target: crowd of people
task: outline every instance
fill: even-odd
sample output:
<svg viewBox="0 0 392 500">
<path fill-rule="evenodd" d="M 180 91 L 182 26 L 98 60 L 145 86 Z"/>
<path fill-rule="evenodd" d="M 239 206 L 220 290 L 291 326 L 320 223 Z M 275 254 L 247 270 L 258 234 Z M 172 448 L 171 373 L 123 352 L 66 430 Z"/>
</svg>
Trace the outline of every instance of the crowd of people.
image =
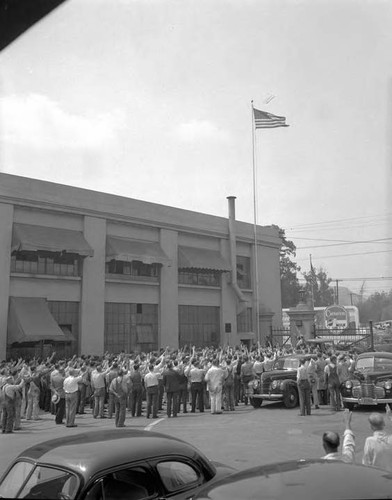
<svg viewBox="0 0 392 500">
<path fill-rule="evenodd" d="M 76 427 L 76 415 L 85 413 L 89 407 L 95 419 L 113 418 L 116 427 L 124 427 L 128 411 L 128 418 L 144 416 L 148 418 L 158 418 L 158 413 L 165 411 L 168 418 L 176 418 L 179 412 L 189 413 L 209 411 L 215 415 L 234 410 L 240 404 L 248 404 L 252 393 L 252 381 L 264 372 L 272 370 L 276 358 L 295 353 L 303 354 L 297 373 L 297 380 L 300 405 L 300 415 L 310 415 L 312 407 L 317 410 L 321 404 L 330 404 L 334 411 L 343 410 L 338 386 L 349 378 L 354 369 L 355 355 L 350 353 L 337 355 L 332 352 L 325 354 L 300 342 L 294 347 L 246 347 L 206 348 L 162 349 L 158 352 L 107 354 L 103 356 L 75 356 L 70 359 L 56 359 L 56 353 L 44 360 L 36 359 L 3 361 L 0 365 L 0 381 L 1 425 L 2 433 L 12 433 L 20 429 L 22 420 L 40 420 L 40 411 L 52 412 L 56 424 Z M 381 414 L 373 413 L 368 420 L 375 434 L 366 441 L 363 462 L 368 465 L 377 465 L 380 459 L 385 469 L 392 470 L 392 438 L 384 432 L 385 422 Z M 343 439 L 342 454 L 338 455 L 339 437 L 336 433 L 324 433 L 323 443 L 327 460 L 338 456 L 347 461 L 353 461 L 355 445 L 354 435 L 350 427 L 351 413 L 346 410 L 345 417 L 347 427 Z"/>
</svg>

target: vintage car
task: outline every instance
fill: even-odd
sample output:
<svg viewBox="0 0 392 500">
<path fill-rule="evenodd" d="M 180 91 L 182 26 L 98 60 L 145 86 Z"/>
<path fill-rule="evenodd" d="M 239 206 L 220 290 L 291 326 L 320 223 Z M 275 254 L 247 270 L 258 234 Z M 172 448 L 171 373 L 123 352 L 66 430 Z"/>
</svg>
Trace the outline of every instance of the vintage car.
<svg viewBox="0 0 392 500">
<path fill-rule="evenodd" d="M 259 408 L 262 404 L 263 400 L 276 401 L 282 401 L 286 408 L 293 408 L 297 406 L 299 402 L 298 392 L 296 379 L 297 375 L 297 369 L 299 365 L 299 359 L 309 357 L 309 355 L 295 354 L 286 356 L 279 357 L 275 360 L 272 371 L 263 372 L 260 377 L 252 381 L 251 386 L 254 392 L 250 396 L 250 401 L 254 408 Z"/>
<path fill-rule="evenodd" d="M 349 464 L 336 460 L 306 459 L 259 466 L 238 472 L 204 488 L 193 498 L 199 500 L 254 500 L 258 499 L 281 500 L 296 500 L 315 499 L 319 500 L 376 499 L 391 498 L 392 474 L 381 469 L 359 465 Z"/>
<path fill-rule="evenodd" d="M 235 471 L 232 467 L 212 463 L 195 447 L 177 438 L 149 431 L 121 429 L 112 429 L 73 435 L 44 442 L 22 452 L 13 462 L 0 480 L 0 498 L 26 498 L 71 500 L 75 499 L 96 500 L 117 500 L 124 499 L 133 500 L 157 498 L 164 499 L 169 498 L 182 499 L 189 498 L 202 487 Z"/>
<path fill-rule="evenodd" d="M 355 405 L 374 405 L 392 403 L 392 353 L 386 352 L 367 352 L 359 355 L 355 363 L 354 372 L 352 377 L 341 385 L 341 394 L 343 403 L 346 408 L 353 409 Z"/>
</svg>

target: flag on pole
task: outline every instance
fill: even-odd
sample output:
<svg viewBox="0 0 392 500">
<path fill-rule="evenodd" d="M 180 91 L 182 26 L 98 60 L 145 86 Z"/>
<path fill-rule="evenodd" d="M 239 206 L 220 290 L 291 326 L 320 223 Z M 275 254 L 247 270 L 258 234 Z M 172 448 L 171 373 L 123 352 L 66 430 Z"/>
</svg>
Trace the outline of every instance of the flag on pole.
<svg viewBox="0 0 392 500">
<path fill-rule="evenodd" d="M 315 269 L 313 266 L 311 256 L 310 254 L 310 272 L 311 276 L 310 277 L 310 281 L 312 286 L 316 286 L 317 284 L 317 277 Z"/>
<path fill-rule="evenodd" d="M 253 108 L 255 127 L 256 129 L 263 128 L 289 127 L 286 123 L 286 118 L 284 117 L 274 115 L 270 113 L 266 112 Z"/>
</svg>

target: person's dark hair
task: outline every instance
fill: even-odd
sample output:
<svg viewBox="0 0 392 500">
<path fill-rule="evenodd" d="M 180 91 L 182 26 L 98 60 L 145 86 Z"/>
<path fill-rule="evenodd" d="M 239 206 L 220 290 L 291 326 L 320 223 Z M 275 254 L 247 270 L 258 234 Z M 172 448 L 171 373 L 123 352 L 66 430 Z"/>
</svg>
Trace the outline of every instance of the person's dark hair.
<svg viewBox="0 0 392 500">
<path fill-rule="evenodd" d="M 324 447 L 325 447 L 326 451 L 335 452 L 337 451 L 340 444 L 340 438 L 338 434 L 334 432 L 328 431 L 323 434 L 322 438 Z"/>
<path fill-rule="evenodd" d="M 154 371 L 154 365 L 152 364 L 149 365 L 149 370 L 152 371 Z"/>
</svg>

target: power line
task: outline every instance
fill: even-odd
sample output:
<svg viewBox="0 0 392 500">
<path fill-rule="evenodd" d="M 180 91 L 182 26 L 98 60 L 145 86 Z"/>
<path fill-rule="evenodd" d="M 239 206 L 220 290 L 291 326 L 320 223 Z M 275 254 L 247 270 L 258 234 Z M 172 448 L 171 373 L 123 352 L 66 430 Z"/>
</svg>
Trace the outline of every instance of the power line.
<svg viewBox="0 0 392 500">
<path fill-rule="evenodd" d="M 347 256 L 366 255 L 384 253 L 391 253 L 392 249 L 390 250 L 385 250 L 366 252 L 353 253 L 343 254 L 338 254 L 327 256 L 314 256 L 314 259 L 325 259 L 343 257 Z M 308 258 L 303 258 L 301 259 L 296 259 L 298 263 L 299 262 L 304 261 L 308 261 Z"/>
<path fill-rule="evenodd" d="M 392 217 L 392 213 L 387 213 L 385 214 L 378 214 L 366 216 L 347 218 L 341 219 L 337 219 L 326 221 L 325 221 L 303 224 L 289 228 L 289 230 L 290 230 L 309 227 L 321 225 L 326 224 L 330 224 L 340 222 L 344 222 L 358 220 L 362 220 L 371 218 L 388 217 Z"/>
<path fill-rule="evenodd" d="M 335 243 L 327 245 L 316 245 L 301 247 L 297 247 L 297 250 L 301 250 L 315 248 L 324 248 L 329 247 L 346 245 L 355 244 L 382 243 L 380 242 L 385 243 L 389 241 L 392 241 L 392 238 L 381 238 L 383 239 L 369 240 L 362 240 L 347 242 Z"/>
</svg>

